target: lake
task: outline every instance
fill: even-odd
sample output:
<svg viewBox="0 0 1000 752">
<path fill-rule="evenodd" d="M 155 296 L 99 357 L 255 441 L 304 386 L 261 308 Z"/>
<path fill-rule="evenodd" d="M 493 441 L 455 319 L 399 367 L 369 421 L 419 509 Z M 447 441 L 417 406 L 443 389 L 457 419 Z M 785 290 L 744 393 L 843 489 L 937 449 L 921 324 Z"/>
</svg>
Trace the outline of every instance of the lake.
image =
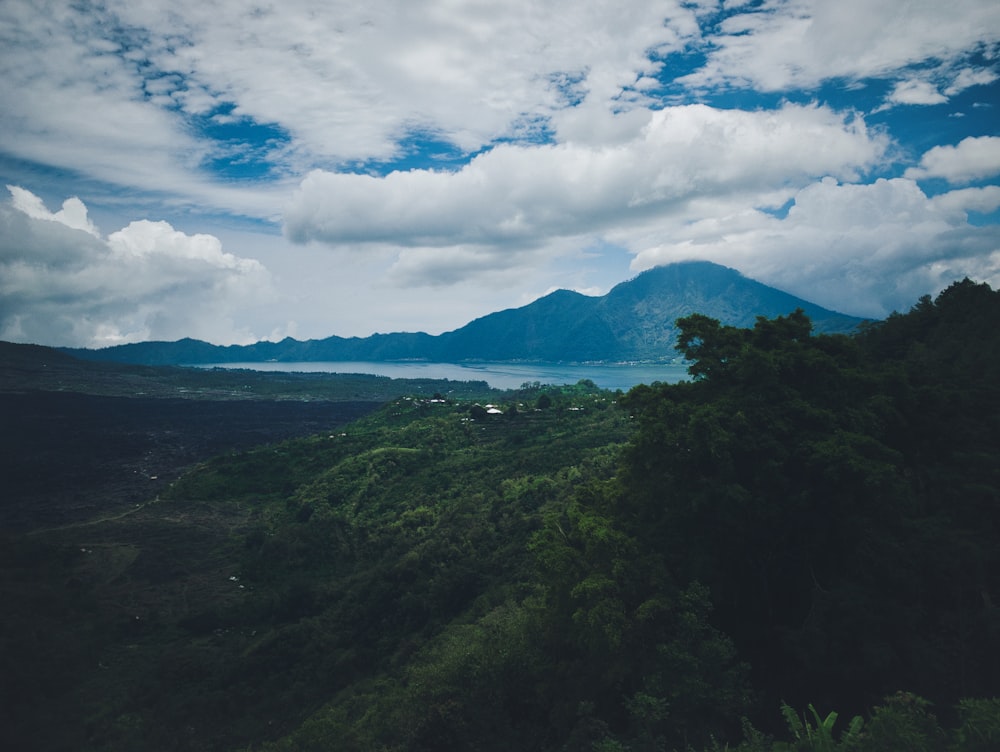
<svg viewBox="0 0 1000 752">
<path fill-rule="evenodd" d="M 206 364 L 198 367 L 210 368 L 241 369 L 272 372 L 352 373 L 371 374 L 396 378 L 446 379 L 460 381 L 485 381 L 492 387 L 500 389 L 516 389 L 528 381 L 555 385 L 574 384 L 583 379 L 589 379 L 603 389 L 626 391 L 637 384 L 658 382 L 673 383 L 688 378 L 687 366 L 682 364 L 605 364 L 583 365 L 502 363 L 483 363 L 465 364 L 418 362 L 380 362 L 349 361 L 345 362 L 245 362 Z"/>
</svg>

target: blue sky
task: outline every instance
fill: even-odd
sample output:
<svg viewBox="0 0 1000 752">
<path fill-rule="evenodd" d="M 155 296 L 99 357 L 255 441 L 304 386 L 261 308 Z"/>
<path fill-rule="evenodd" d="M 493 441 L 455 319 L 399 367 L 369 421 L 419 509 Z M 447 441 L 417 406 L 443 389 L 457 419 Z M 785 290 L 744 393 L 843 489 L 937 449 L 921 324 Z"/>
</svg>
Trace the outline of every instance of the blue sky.
<svg viewBox="0 0 1000 752">
<path fill-rule="evenodd" d="M 881 317 L 966 276 L 1000 286 L 1000 4 L 990 0 L 839 0 L 546 2 L 290 0 L 277 4 L 224 0 L 57 2 L 6 0 L 0 6 L 0 216 L 0 339 L 88 347 L 190 336 L 220 343 L 395 331 L 445 332 L 495 310 L 519 306 L 560 287 L 598 295 L 651 266 L 694 258 L 711 260 L 835 310 Z"/>
</svg>

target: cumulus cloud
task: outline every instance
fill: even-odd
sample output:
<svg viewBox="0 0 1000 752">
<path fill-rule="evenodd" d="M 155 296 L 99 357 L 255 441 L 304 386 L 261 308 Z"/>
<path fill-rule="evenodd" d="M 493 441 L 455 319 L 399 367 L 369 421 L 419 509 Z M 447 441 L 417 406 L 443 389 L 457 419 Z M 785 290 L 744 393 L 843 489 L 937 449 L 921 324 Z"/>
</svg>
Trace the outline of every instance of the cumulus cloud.
<svg viewBox="0 0 1000 752">
<path fill-rule="evenodd" d="M 955 146 L 946 145 L 933 147 L 922 156 L 919 166 L 908 169 L 905 176 L 913 179 L 932 178 L 943 178 L 952 183 L 965 183 L 1000 175 L 1000 137 L 990 136 L 965 138 Z"/>
<path fill-rule="evenodd" d="M 846 118 L 824 107 L 788 105 L 777 111 L 720 110 L 701 105 L 666 108 L 633 123 L 631 138 L 613 146 L 562 144 L 539 146 L 503 145 L 484 153 L 457 172 L 418 170 L 392 173 L 384 177 L 316 171 L 306 178 L 285 214 L 287 236 L 298 242 L 316 241 L 345 246 L 379 242 L 416 247 L 468 247 L 478 261 L 448 264 L 452 275 L 503 266 L 497 255 L 553 244 L 565 239 L 602 235 L 622 226 L 657 225 L 665 216 L 683 214 L 693 201 L 709 197 L 715 200 L 758 201 L 827 173 L 851 180 L 883 157 L 885 138 L 868 130 L 860 118 Z M 426 254 L 409 254 L 406 279 L 420 280 L 416 267 Z"/>
<path fill-rule="evenodd" d="M 988 186 L 976 188 L 968 188 L 951 191 L 934 197 L 931 201 L 943 210 L 951 212 L 960 212 L 966 214 L 973 212 L 984 214 L 989 214 L 1000 208 L 1000 186 Z"/>
<path fill-rule="evenodd" d="M 83 231 L 95 237 L 99 237 L 99 232 L 90 219 L 86 207 L 80 199 L 76 197 L 69 198 L 64 201 L 61 209 L 55 213 L 49 212 L 39 197 L 21 187 L 8 185 L 7 188 L 12 197 L 12 203 L 15 208 L 33 218 L 56 222 L 70 228 Z"/>
<path fill-rule="evenodd" d="M 38 197 L 23 188 L 11 186 L 12 202 L 0 206 L 0 339 L 95 347 L 149 339 L 177 339 L 188 335 L 222 343 L 254 341 L 255 337 L 231 317 L 233 308 L 247 307 L 274 294 L 267 270 L 256 261 L 224 252 L 218 239 L 206 234 L 186 235 L 164 222 L 138 221 L 102 240 L 86 218 L 86 207 L 78 200 L 67 201 L 62 211 L 50 214 Z"/>
<path fill-rule="evenodd" d="M 637 270 L 682 259 L 703 258 L 733 266 L 754 278 L 823 305 L 859 315 L 881 317 L 894 310 L 906 310 L 922 295 L 935 292 L 964 275 L 996 284 L 1000 279 L 1000 241 L 994 228 L 973 226 L 968 222 L 967 211 L 994 210 L 1000 203 L 1000 189 L 967 189 L 929 198 L 914 181 L 906 179 L 881 179 L 872 184 L 845 184 L 829 177 L 797 192 L 793 204 L 783 219 L 763 211 L 750 210 L 677 227 L 669 241 L 639 251 L 632 266 Z"/>
</svg>

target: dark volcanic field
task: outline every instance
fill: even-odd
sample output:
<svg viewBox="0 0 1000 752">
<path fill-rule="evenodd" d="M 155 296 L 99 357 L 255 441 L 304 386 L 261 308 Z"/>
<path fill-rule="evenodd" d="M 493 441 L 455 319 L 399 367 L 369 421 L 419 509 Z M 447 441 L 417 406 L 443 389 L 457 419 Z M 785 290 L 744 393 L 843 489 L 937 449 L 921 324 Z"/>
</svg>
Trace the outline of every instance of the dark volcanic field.
<svg viewBox="0 0 1000 752">
<path fill-rule="evenodd" d="M 101 396 L 71 392 L 31 391 L 24 393 L 0 393 L 0 530 L 10 533 L 76 523 L 99 516 L 121 513 L 151 498 L 189 466 L 218 454 L 334 429 L 373 411 L 382 403 L 373 401 L 213 400 Z"/>
</svg>

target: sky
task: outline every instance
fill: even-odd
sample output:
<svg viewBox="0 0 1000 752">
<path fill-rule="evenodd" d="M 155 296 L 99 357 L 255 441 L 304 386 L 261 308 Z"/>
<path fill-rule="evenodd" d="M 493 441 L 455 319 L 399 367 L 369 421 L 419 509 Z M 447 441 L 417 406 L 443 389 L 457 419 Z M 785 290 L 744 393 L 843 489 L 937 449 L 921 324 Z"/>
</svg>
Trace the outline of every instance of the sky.
<svg viewBox="0 0 1000 752">
<path fill-rule="evenodd" d="M 560 287 L 598 296 L 650 267 L 688 259 L 709 260 L 838 312 L 880 318 L 967 276 L 1000 288 L 1000 4 L 993 0 L 431 0 L 281 0 L 3 0 L 0 4 L 0 340 L 97 348 L 134 341 L 197 338 L 219 344 L 407 331 L 446 332 L 493 311 L 522 306 Z"/>
</svg>

